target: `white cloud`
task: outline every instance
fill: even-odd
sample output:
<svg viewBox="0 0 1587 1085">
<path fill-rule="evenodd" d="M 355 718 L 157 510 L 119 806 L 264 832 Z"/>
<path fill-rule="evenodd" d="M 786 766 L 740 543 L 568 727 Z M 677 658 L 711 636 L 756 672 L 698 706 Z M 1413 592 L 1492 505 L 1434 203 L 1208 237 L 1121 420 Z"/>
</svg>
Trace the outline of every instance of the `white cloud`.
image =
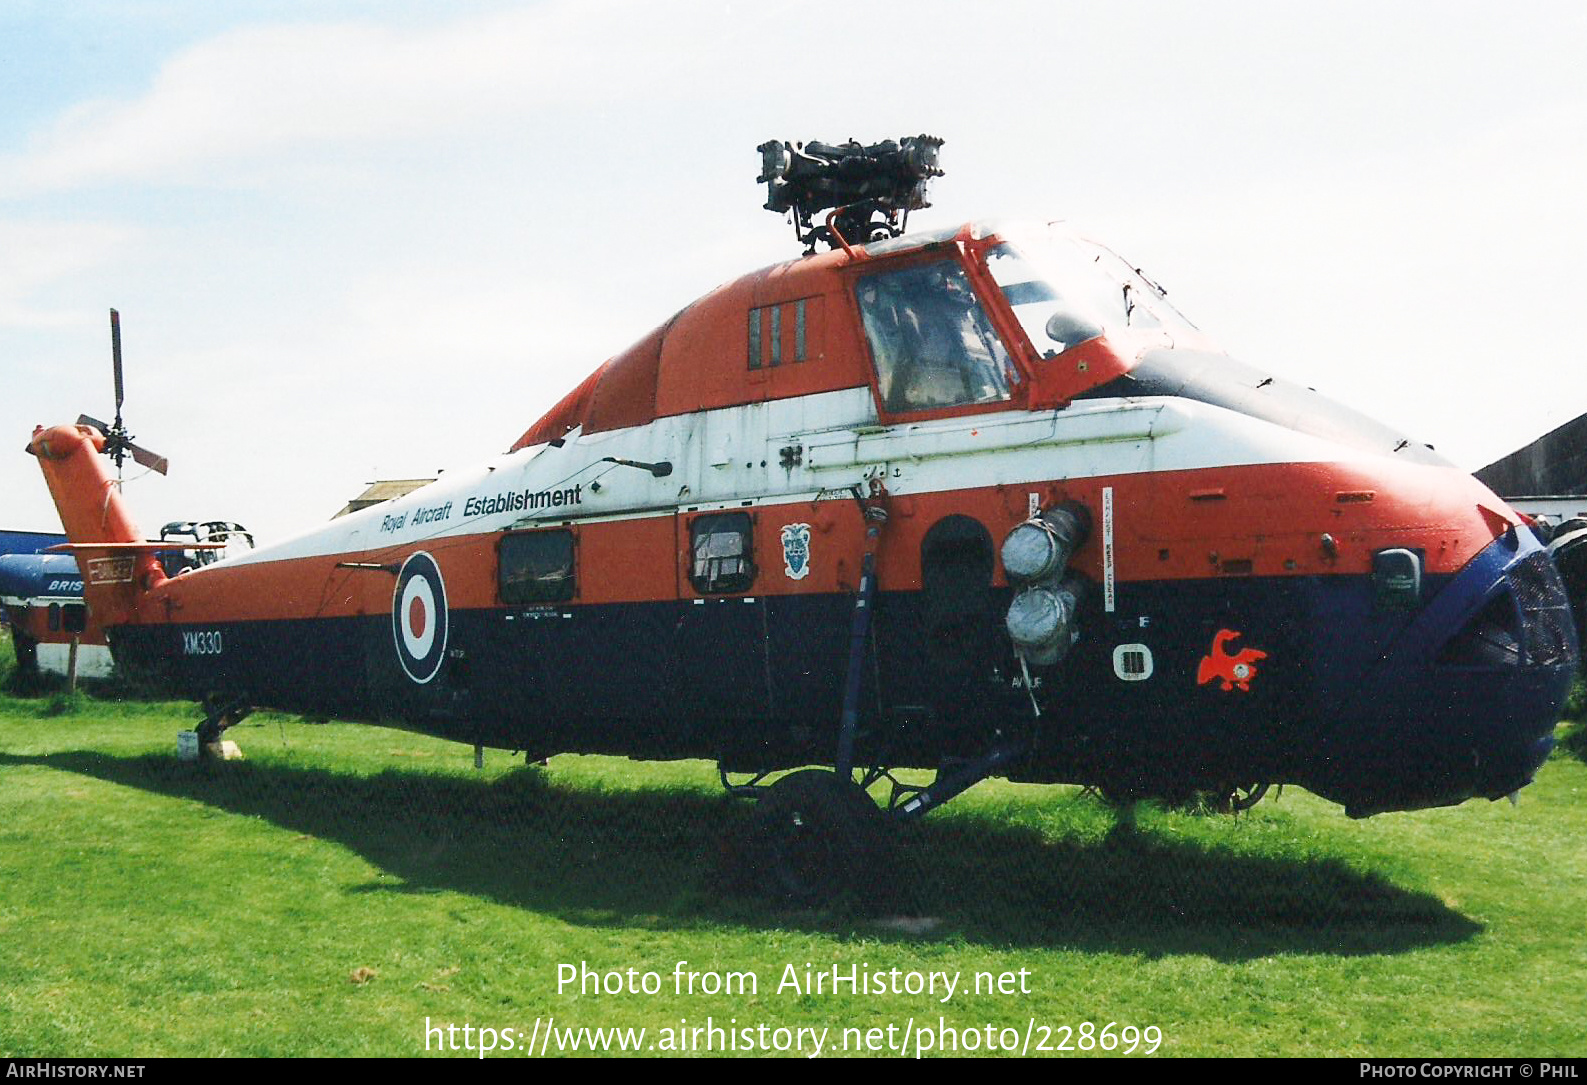
<svg viewBox="0 0 1587 1085">
<path fill-rule="evenodd" d="M 449 11 L 393 21 L 381 5 L 356 5 L 360 20 L 239 27 L 170 53 L 140 93 L 32 117 L 32 144 L 0 147 L 0 200 L 11 197 L 0 239 L 0 435 L 106 402 L 104 307 L 117 304 L 128 320 L 129 420 L 176 464 L 176 477 L 141 483 L 149 518 L 230 514 L 271 534 L 330 513 L 366 477 L 457 466 L 504 447 L 592 367 L 721 281 L 796 252 L 789 230 L 758 209 L 753 146 L 763 138 L 877 138 L 925 129 L 946 136 L 948 172 L 915 227 L 1002 213 L 1063 215 L 1097 224 L 1098 236 L 1160 277 L 1189 315 L 1255 365 L 1269 365 L 1452 450 L 1472 466 L 1544 429 L 1545 415 L 1587 408 L 1587 390 L 1565 365 L 1564 312 L 1587 287 L 1573 249 L 1584 233 L 1577 206 L 1587 129 L 1579 98 L 1546 93 L 1578 67 L 1580 21 L 1533 36 L 1466 19 L 1428 22 L 1397 8 L 1364 44 L 1349 12 L 1226 6 L 997 5 L 941 30 L 956 8 L 936 2 L 860 12 L 820 0 L 803 9 L 573 0 L 457 17 Z M 0 457 L 0 488 L 49 512 L 32 464 Z"/>
<path fill-rule="evenodd" d="M 168 61 L 146 93 L 132 101 L 92 101 L 71 109 L 25 153 L 0 160 L 0 196 L 21 196 L 125 180 L 189 183 L 246 177 L 246 168 L 313 147 L 330 147 L 339 156 L 360 145 L 398 140 L 422 140 L 440 133 L 457 138 L 558 107 L 577 107 L 580 113 L 639 94 L 710 94 L 709 83 L 679 80 L 678 59 L 688 55 L 692 35 L 711 27 L 711 7 L 640 4 L 615 0 L 568 0 L 436 25 L 393 27 L 366 21 L 245 27 L 198 44 Z M 755 62 L 742 49 L 724 48 L 707 69 L 713 81 Z"/>
<path fill-rule="evenodd" d="M 47 288 L 118 258 L 141 234 L 130 226 L 90 221 L 0 221 L 0 313 L 0 325 L 16 328 L 60 327 L 78 322 L 82 315 L 57 301 L 40 299 L 39 294 Z"/>
</svg>

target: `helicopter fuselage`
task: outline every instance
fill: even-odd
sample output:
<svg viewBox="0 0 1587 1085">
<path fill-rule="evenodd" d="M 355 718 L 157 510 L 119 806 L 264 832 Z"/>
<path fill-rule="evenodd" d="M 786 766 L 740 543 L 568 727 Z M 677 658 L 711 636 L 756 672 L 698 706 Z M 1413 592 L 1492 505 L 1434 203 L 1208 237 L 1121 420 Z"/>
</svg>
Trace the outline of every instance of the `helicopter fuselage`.
<svg viewBox="0 0 1587 1085">
<path fill-rule="evenodd" d="M 498 458 L 286 541 L 165 578 L 131 545 L 97 587 L 117 663 L 183 695 L 400 724 L 464 741 L 527 751 L 712 758 L 749 773 L 832 760 L 844 705 L 858 712 L 857 757 L 864 764 L 935 766 L 1012 737 L 1024 751 L 1004 772 L 1015 779 L 1093 784 L 1127 796 L 1293 781 L 1365 814 L 1512 794 L 1541 764 L 1578 660 L 1568 603 L 1549 557 L 1523 521 L 1487 488 L 1431 451 L 1310 391 L 1233 363 L 1167 306 L 1159 289 L 1102 249 L 1063 231 L 1008 233 L 972 226 L 779 264 L 720 288 L 599 369 Z M 1075 603 L 1039 652 L 1011 639 L 1011 603 L 1044 585 L 1009 576 L 999 550 L 1009 531 L 1058 507 L 1083 510 L 1084 538 L 1054 574 Z M 67 461 L 98 464 L 92 428 L 57 427 L 33 441 L 75 544 L 107 543 L 67 515 L 91 484 L 65 480 Z M 876 570 L 859 671 L 849 661 L 858 591 L 868 560 Z"/>
</svg>

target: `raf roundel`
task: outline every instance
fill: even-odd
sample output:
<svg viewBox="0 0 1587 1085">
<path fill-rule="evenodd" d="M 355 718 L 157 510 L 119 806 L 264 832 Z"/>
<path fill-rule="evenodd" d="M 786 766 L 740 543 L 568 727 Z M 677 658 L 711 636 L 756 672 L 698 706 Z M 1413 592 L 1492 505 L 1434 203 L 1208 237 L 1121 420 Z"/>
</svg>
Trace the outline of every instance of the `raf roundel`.
<svg viewBox="0 0 1587 1085">
<path fill-rule="evenodd" d="M 444 585 L 438 565 L 428 553 L 416 552 L 405 561 L 399 574 L 393 599 L 392 620 L 395 648 L 403 670 L 415 682 L 423 684 L 433 679 L 439 671 L 445 654 L 449 623 Z"/>
</svg>

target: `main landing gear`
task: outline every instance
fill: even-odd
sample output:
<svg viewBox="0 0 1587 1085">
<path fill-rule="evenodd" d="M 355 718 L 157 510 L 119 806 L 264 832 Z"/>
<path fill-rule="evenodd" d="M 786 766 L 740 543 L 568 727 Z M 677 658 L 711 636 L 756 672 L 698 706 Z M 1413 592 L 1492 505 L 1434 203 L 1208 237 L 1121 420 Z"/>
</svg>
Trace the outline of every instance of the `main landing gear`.
<svg viewBox="0 0 1587 1085">
<path fill-rule="evenodd" d="M 755 864 L 765 888 L 780 897 L 801 905 L 819 905 L 850 889 L 859 890 L 885 875 L 898 825 L 923 816 L 980 781 L 997 774 L 1027 751 L 1026 743 L 999 743 L 977 758 L 944 762 L 929 785 L 901 783 L 884 765 L 866 768 L 860 780 L 836 770 L 810 768 L 793 771 L 768 784 L 759 783 L 766 773 L 745 783 L 732 783 L 724 769 L 720 777 L 730 794 L 757 800 Z M 883 779 L 891 786 L 885 803 L 879 806 L 868 790 Z"/>
<path fill-rule="evenodd" d="M 757 843 L 762 850 L 757 865 L 766 887 L 776 895 L 804 905 L 822 902 L 851 887 L 860 885 L 884 863 L 888 841 L 882 812 L 858 785 L 826 769 L 805 769 L 789 773 L 763 789 L 756 811 Z"/>
<path fill-rule="evenodd" d="M 886 523 L 885 490 L 873 481 L 870 501 L 859 499 L 867 527 L 858 592 L 853 609 L 843 706 L 839 722 L 833 770 L 814 768 L 796 770 L 767 785 L 761 783 L 769 773 L 761 773 L 745 783 L 732 784 L 725 769 L 719 771 L 728 793 L 758 800 L 759 864 L 769 889 L 800 904 L 819 904 L 847 888 L 856 888 L 883 871 L 894 823 L 916 819 L 982 780 L 999 773 L 1030 749 L 1027 742 L 997 740 L 978 757 L 944 760 L 931 783 L 921 786 L 902 784 L 881 760 L 867 767 L 855 765 L 860 693 L 875 590 L 875 553 L 881 530 Z M 891 788 L 884 807 L 877 807 L 869 790 L 885 778 Z"/>
</svg>

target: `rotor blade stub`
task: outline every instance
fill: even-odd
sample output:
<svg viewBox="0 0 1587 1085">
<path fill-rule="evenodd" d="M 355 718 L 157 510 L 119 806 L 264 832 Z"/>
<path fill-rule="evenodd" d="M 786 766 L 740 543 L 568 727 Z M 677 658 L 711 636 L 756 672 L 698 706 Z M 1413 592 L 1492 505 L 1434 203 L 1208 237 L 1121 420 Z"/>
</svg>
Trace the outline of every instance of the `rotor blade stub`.
<svg viewBox="0 0 1587 1085">
<path fill-rule="evenodd" d="M 168 474 L 168 459 L 160 455 L 130 442 L 125 445 L 136 463 L 164 475 Z"/>
<path fill-rule="evenodd" d="M 111 308 L 110 313 L 113 353 L 113 374 L 116 410 L 118 417 L 124 400 L 124 391 L 119 313 L 116 309 Z"/>
</svg>

